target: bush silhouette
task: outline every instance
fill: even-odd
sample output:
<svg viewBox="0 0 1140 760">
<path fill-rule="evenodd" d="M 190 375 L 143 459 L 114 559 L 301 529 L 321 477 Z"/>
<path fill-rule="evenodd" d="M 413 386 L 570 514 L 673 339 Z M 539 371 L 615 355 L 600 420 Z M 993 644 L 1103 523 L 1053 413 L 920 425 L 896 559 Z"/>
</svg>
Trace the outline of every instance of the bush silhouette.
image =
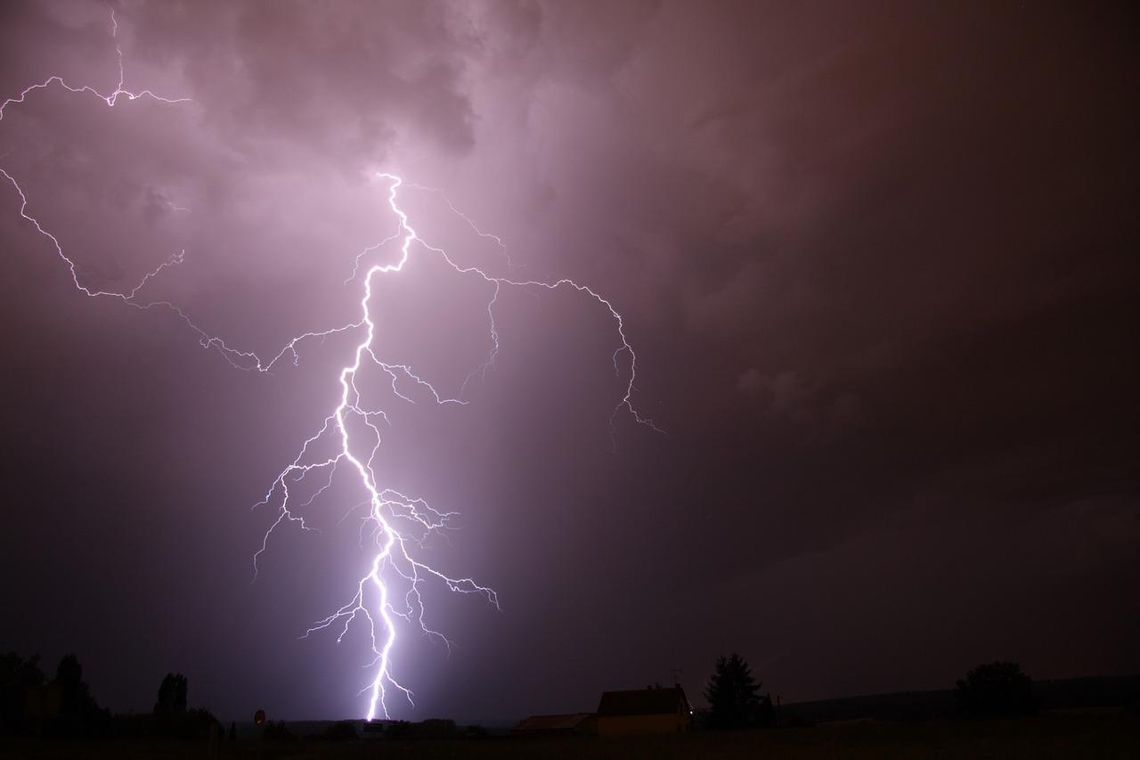
<svg viewBox="0 0 1140 760">
<path fill-rule="evenodd" d="M 1032 680 L 1023 671 L 1018 663 L 1001 661 L 976 666 L 962 679 L 956 682 L 955 697 L 958 708 L 962 714 L 973 717 L 1006 717 L 1032 714 L 1037 708 L 1032 692 Z"/>
<path fill-rule="evenodd" d="M 296 740 L 296 736 L 289 729 L 284 721 L 279 721 L 275 723 L 268 722 L 263 731 L 263 737 L 265 741 L 280 742 L 291 742 Z"/>
</svg>

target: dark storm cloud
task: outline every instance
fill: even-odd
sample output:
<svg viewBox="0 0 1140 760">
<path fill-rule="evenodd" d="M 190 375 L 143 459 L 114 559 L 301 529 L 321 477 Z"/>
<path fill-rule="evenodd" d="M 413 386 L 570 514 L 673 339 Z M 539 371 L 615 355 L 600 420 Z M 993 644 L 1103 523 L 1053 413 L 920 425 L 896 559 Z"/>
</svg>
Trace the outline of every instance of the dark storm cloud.
<svg viewBox="0 0 1140 760">
<path fill-rule="evenodd" d="M 203 98 L 207 122 L 229 132 L 248 150 L 257 151 L 263 141 L 291 140 L 322 151 L 322 155 L 358 159 L 365 154 L 381 159 L 394 132 L 401 127 L 412 128 L 452 154 L 471 149 L 471 104 L 462 90 L 463 61 L 476 42 L 445 7 L 437 3 L 408 4 L 340 3 L 333 8 L 318 3 L 180 3 L 148 4 L 141 7 L 135 32 L 139 54 L 181 69 L 194 90 Z"/>
<path fill-rule="evenodd" d="M 126 284 L 177 249 L 188 259 L 152 286 L 229 340 L 265 351 L 296 331 L 352 318 L 351 257 L 393 229 L 369 171 L 388 167 L 435 188 L 507 241 L 517 273 L 577 277 L 601 289 L 621 308 L 640 359 L 637 402 L 668 431 L 658 437 L 619 418 L 616 455 L 605 425 L 617 387 L 608 370 L 612 326 L 580 298 L 503 294 L 500 362 L 459 413 L 399 410 L 385 472 L 467 517 L 440 560 L 493 583 L 505 601 L 502 615 L 435 597 L 439 624 L 462 644 L 449 661 L 427 644 L 406 654 L 426 712 L 481 716 L 590 708 L 598 689 L 663 680 L 678 666 L 694 693 L 716 653 L 738 647 L 784 697 L 946 684 L 974 661 L 1008 655 L 1042 676 L 1135 670 L 1136 614 L 1124 600 L 1137 579 L 1137 366 L 1129 327 L 1136 322 L 1136 64 L 1126 10 L 1023 5 L 670 3 L 149 3 L 117 5 L 128 87 L 193 99 L 191 104 L 106 106 L 51 92 L 5 113 L 0 164 L 22 179 L 32 204 L 99 283 Z M 16 554 L 43 578 L 16 602 L 30 626 L 0 631 L 15 647 L 89 648 L 95 682 L 113 705 L 145 705 L 160 673 L 185 666 L 205 701 L 234 716 L 271 693 L 279 715 L 355 713 L 356 659 L 295 634 L 339 599 L 351 571 L 335 540 L 341 503 L 327 506 L 328 539 L 282 534 L 257 585 L 243 585 L 267 515 L 243 514 L 322 413 L 336 342 L 307 349 L 299 368 L 264 379 L 234 372 L 168 319 L 78 297 L 3 187 L 4 335 L 14 358 L 6 384 L 7 478 L 20 504 L 7 544 L 61 548 Z M 481 291 L 425 264 L 384 293 L 386 348 L 456 389 L 483 349 Z M 111 90 L 117 74 L 104 6 L 6 4 L 0 76 L 4 97 L 55 72 Z M 500 255 L 422 190 L 406 196 L 418 224 L 468 260 L 501 267 Z M 78 618 L 122 620 L 112 627 L 66 622 L 48 601 L 76 583 Z M 138 640 L 145 677 L 117 680 L 112 664 Z"/>
</svg>

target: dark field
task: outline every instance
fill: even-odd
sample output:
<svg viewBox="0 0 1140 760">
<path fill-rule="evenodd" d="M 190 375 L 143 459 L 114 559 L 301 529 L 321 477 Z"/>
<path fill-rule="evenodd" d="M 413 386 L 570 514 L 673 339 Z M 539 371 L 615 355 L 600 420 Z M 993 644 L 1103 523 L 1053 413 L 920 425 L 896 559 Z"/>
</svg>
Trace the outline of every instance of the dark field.
<svg viewBox="0 0 1140 760">
<path fill-rule="evenodd" d="M 1043 716 L 1017 720 L 968 722 L 962 721 L 833 723 L 816 727 L 732 733 L 695 733 L 679 736 L 612 739 L 573 737 L 543 739 L 501 738 L 482 739 L 332 742 L 303 739 L 285 744 L 266 744 L 260 749 L 254 741 L 222 742 L 220 757 L 274 760 L 353 758 L 577 758 L 613 760 L 631 758 L 915 758 L 1140 758 L 1140 717 L 1115 711 Z M 0 757 L 37 759 L 74 758 L 210 758 L 205 742 L 64 742 L 8 741 L 0 744 Z"/>
</svg>

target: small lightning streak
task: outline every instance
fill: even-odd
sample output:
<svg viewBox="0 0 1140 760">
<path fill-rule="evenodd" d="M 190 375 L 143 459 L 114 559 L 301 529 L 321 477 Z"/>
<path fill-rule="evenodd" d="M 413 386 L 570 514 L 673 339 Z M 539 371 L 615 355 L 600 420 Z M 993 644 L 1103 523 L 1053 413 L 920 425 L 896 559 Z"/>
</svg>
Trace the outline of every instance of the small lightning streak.
<svg viewBox="0 0 1140 760">
<path fill-rule="evenodd" d="M 397 679 L 394 656 L 400 628 L 407 625 L 450 648 L 450 641 L 425 621 L 424 584 L 434 584 L 456 593 L 480 596 L 498 609 L 497 592 L 469 577 L 450 576 L 420 558 L 427 537 L 452 529 L 456 513 L 437 510 L 425 500 L 381 484 L 374 465 L 390 420 L 384 411 L 367 405 L 361 376 L 366 367 L 379 371 L 387 378 L 392 394 L 412 404 L 423 398 L 439 405 L 465 404 L 463 389 L 474 374 L 485 376 L 501 349 L 495 310 L 502 288 L 569 289 L 584 295 L 606 310 L 614 322 L 617 341 L 611 360 L 622 387 L 610 417 L 612 435 L 617 415 L 625 413 L 638 423 L 657 430 L 652 421 L 638 413 L 632 401 L 637 375 L 637 356 L 626 334 L 624 319 L 613 303 L 590 287 L 568 278 L 547 281 L 496 276 L 479 267 L 460 264 L 443 248 L 430 244 L 417 232 L 399 201 L 403 178 L 384 171 L 374 177 L 387 185 L 386 206 L 396 224 L 396 232 L 357 253 L 346 286 L 362 281 L 358 318 L 347 324 L 296 334 L 271 356 L 237 349 L 199 327 L 181 308 L 169 302 L 139 300 L 144 287 L 167 268 L 183 261 L 183 250 L 167 258 L 128 290 L 110 290 L 86 284 L 61 242 L 29 212 L 29 198 L 14 177 L 1 167 L 0 174 L 15 188 L 20 200 L 19 215 L 51 243 L 57 255 L 66 265 L 77 290 L 89 297 L 111 297 L 139 309 L 162 309 L 172 312 L 196 334 L 202 347 L 219 352 L 235 368 L 265 373 L 287 359 L 296 364 L 306 341 L 338 335 L 358 335 L 348 362 L 335 371 L 340 400 L 277 476 L 257 507 L 275 506 L 276 515 L 253 556 L 254 577 L 275 531 L 285 523 L 313 531 L 301 513 L 330 488 L 339 472 L 349 474 L 365 499 L 348 512 L 368 507 L 361 523 L 361 537 L 371 541 L 375 551 L 345 603 L 307 629 L 301 638 L 332 628 L 340 643 L 354 625 L 362 626 L 370 642 L 372 676 L 362 692 L 368 694 L 367 718 L 389 717 L 389 698 L 396 693 L 414 707 L 413 692 Z M 489 292 L 486 310 L 490 348 L 485 363 L 466 378 L 457 399 L 441 393 L 410 365 L 384 361 L 376 340 L 374 289 L 379 278 L 399 274 L 413 255 L 436 255 L 457 274 L 483 281 Z M 55 85 L 75 94 L 97 97 L 113 108 L 123 96 L 128 102 L 146 98 L 169 104 L 186 103 L 188 98 L 164 98 L 148 90 L 134 92 L 124 89 L 123 54 L 118 42 L 118 21 L 112 10 L 111 23 L 120 74 L 115 89 L 107 95 L 88 85 L 75 86 L 54 75 L 0 104 L 0 120 L 8 106 L 22 103 L 34 92 Z M 464 220 L 479 237 L 494 241 L 506 256 L 506 246 L 498 236 L 483 232 L 443 196 L 450 210 Z M 390 263 L 367 263 L 383 249 L 399 240 L 399 254 Z M 312 474 L 319 486 L 304 499 L 296 487 Z"/>
<path fill-rule="evenodd" d="M 55 84 L 73 93 L 84 93 L 93 95 L 106 103 L 110 107 L 114 107 L 122 95 L 131 101 L 145 98 L 169 104 L 191 102 L 188 98 L 168 98 L 157 95 L 148 89 L 135 92 L 124 88 L 125 74 L 122 51 L 118 41 L 118 22 L 114 10 L 111 9 L 112 36 L 115 41 L 119 76 L 117 85 L 111 93 L 105 94 L 88 85 L 76 86 L 67 83 L 61 76 L 55 75 L 50 76 L 42 82 L 30 85 L 20 92 L 17 96 L 9 98 L 0 103 L 0 120 L 4 118 L 5 111 L 9 105 L 23 103 L 28 95 L 38 90 L 45 89 Z"/>
<path fill-rule="evenodd" d="M 508 270 L 513 266 L 508 249 L 502 238 L 498 235 L 481 230 L 472 219 L 457 208 L 441 189 L 415 184 L 409 184 L 409 187 L 439 195 L 452 213 L 459 217 L 480 238 L 493 241 L 505 259 Z"/>
</svg>

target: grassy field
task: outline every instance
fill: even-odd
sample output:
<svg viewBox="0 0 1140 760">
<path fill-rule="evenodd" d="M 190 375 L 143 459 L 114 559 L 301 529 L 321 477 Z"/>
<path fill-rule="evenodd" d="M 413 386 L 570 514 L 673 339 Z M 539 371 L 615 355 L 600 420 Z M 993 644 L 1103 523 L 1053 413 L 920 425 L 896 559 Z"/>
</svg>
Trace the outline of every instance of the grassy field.
<svg viewBox="0 0 1140 760">
<path fill-rule="evenodd" d="M 1140 758 L 1140 717 L 1107 711 L 1072 714 L 1057 714 L 1017 720 L 977 722 L 941 721 L 904 723 L 866 722 L 827 724 L 815 727 L 721 734 L 696 732 L 688 735 L 604 740 L 591 737 L 538 739 L 502 738 L 459 740 L 423 740 L 332 743 L 313 740 L 259 746 L 254 741 L 223 742 L 218 757 L 246 760 L 325 760 L 365 758 L 435 759 L 454 758 L 521 760 L 529 758 L 582 758 L 588 760 L 738 758 L 782 758 L 810 760 L 833 758 Z M 0 757 L 51 760 L 59 758 L 189 759 L 210 757 L 206 743 L 40 742 L 23 740 L 0 743 Z"/>
</svg>

